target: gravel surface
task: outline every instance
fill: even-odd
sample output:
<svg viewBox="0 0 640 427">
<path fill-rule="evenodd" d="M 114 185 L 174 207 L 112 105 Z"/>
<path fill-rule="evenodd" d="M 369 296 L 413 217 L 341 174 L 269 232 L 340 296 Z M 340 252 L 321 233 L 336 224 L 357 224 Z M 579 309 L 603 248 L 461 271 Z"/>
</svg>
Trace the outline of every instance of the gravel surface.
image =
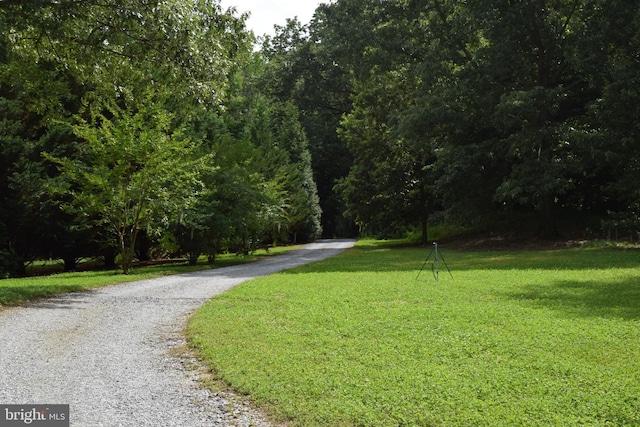
<svg viewBox="0 0 640 427">
<path fill-rule="evenodd" d="M 183 331 L 189 315 L 214 295 L 221 293 L 244 281 L 336 255 L 354 244 L 352 240 L 327 240 L 305 245 L 302 249 L 243 265 L 123 284 L 86 292 L 67 294 L 0 312 L 0 404 L 69 404 L 71 426 L 176 426 L 185 427 L 208 426 L 268 426 L 268 421 L 240 397 L 222 393 L 213 393 L 201 387 L 197 371 L 191 366 L 197 362 L 174 350 L 184 347 Z"/>
</svg>

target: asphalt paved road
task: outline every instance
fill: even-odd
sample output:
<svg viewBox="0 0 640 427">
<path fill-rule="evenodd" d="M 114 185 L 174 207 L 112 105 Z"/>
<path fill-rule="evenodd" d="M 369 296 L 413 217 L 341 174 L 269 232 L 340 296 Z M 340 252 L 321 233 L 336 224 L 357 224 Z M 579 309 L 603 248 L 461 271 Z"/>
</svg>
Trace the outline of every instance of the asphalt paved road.
<svg viewBox="0 0 640 427">
<path fill-rule="evenodd" d="M 303 246 L 298 250 L 244 265 L 166 277 L 107 287 L 92 291 L 68 294 L 0 312 L 0 404 L 69 404 L 71 426 L 190 426 L 269 425 L 262 417 L 248 406 L 230 405 L 224 396 L 215 395 L 199 386 L 196 375 L 184 366 L 184 360 L 172 354 L 171 349 L 184 343 L 182 333 L 189 315 L 213 296 L 223 292 L 244 281 L 336 255 L 354 245 L 353 240 L 325 240 Z"/>
</svg>

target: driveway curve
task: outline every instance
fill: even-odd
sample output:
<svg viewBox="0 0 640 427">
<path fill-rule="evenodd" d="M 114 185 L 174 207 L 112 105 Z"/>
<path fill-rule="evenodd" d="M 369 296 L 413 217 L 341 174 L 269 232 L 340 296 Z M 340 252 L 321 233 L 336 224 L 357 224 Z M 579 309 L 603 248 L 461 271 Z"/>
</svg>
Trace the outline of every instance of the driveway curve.
<svg viewBox="0 0 640 427">
<path fill-rule="evenodd" d="M 243 426 L 268 426 L 268 422 L 246 404 L 242 408 L 229 403 L 223 395 L 215 394 L 201 387 L 196 375 L 185 366 L 185 360 L 172 354 L 171 349 L 184 344 L 182 333 L 189 315 L 212 297 L 250 279 L 331 257 L 353 246 L 354 240 L 322 240 L 282 255 L 272 256 L 250 264 L 171 276 L 112 286 L 85 292 L 66 294 L 0 312 L 0 404 L 70 404 L 70 426 Z"/>
</svg>

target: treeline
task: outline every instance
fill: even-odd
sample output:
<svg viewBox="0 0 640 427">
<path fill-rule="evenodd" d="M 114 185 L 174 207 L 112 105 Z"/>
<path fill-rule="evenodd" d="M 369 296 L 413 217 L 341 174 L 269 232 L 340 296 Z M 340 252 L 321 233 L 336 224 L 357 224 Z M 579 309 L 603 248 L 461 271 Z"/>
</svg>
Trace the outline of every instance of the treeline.
<svg viewBox="0 0 640 427">
<path fill-rule="evenodd" d="M 274 97 L 296 103 L 309 139 L 324 216 L 325 229 L 338 230 L 343 210 L 366 233 L 383 237 L 402 234 L 411 229 L 422 230 L 422 239 L 427 240 L 427 224 L 444 221 L 470 225 L 492 218 L 514 215 L 531 218 L 538 236 L 557 236 L 560 215 L 576 224 L 592 217 L 591 227 L 619 229 L 636 235 L 640 220 L 640 3 L 618 0 L 478 0 L 464 2 L 451 0 L 339 0 L 320 6 L 308 27 L 293 21 L 265 43 L 263 52 L 276 76 Z"/>
<path fill-rule="evenodd" d="M 481 0 L 465 2 L 450 0 L 337 0 L 319 6 L 308 26 L 291 19 L 254 52 L 254 39 L 244 26 L 245 16 L 221 8 L 216 0 L 3 0 L 0 7 L 0 274 L 21 275 L 31 260 L 58 257 L 72 270 L 80 257 L 101 256 L 110 265 L 118 258 L 126 272 L 133 260 L 175 253 L 195 259 L 225 251 L 246 252 L 259 245 L 365 233 L 380 237 L 398 236 L 418 229 L 426 242 L 429 224 L 445 221 L 470 226 L 497 217 L 533 218 L 539 236 L 557 236 L 560 215 L 577 225 L 592 217 L 591 226 L 638 234 L 640 205 L 640 3 L 620 0 Z"/>
<path fill-rule="evenodd" d="M 194 263 L 203 253 L 212 261 L 222 251 L 248 252 L 259 245 L 309 241 L 321 235 L 319 202 L 308 145 L 295 103 L 271 98 L 260 79 L 265 63 L 253 52 L 253 36 L 245 30 L 243 15 L 221 9 L 216 1 L 148 0 L 8 0 L 0 2 L 0 239 L 0 275 L 24 275 L 27 264 L 41 258 L 63 259 L 67 270 L 73 270 L 81 257 L 102 257 L 109 266 L 119 262 L 127 273 L 133 260 L 169 254 L 185 255 Z"/>
</svg>

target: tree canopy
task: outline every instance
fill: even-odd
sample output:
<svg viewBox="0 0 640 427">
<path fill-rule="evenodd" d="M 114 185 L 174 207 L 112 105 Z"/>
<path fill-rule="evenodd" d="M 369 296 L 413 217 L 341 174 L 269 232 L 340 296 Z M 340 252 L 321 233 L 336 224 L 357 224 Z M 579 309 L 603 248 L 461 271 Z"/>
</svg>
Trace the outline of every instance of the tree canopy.
<svg viewBox="0 0 640 427">
<path fill-rule="evenodd" d="M 338 1 L 319 6 L 313 21 L 295 37 L 286 34 L 297 29 L 291 25 L 267 45 L 269 55 L 278 52 L 276 66 L 283 83 L 274 86 L 280 95 L 297 102 L 303 116 L 323 117 L 329 104 L 337 110 L 331 131 L 339 137 L 337 144 L 351 154 L 349 167 L 330 177 L 333 193 L 344 201 L 343 210 L 365 232 L 380 236 L 399 235 L 419 227 L 426 242 L 428 222 L 449 221 L 470 224 L 498 215 L 529 212 L 535 215 L 538 236 L 556 237 L 561 212 L 577 217 L 621 215 L 633 223 L 637 204 L 633 189 L 636 153 L 629 149 L 636 141 L 636 91 L 630 90 L 638 71 L 638 5 L 621 2 L 579 1 L 494 1 L 460 2 L 444 0 Z M 318 163 L 322 157 L 318 149 L 326 140 L 311 123 L 304 122 Z M 293 41 L 294 45 L 282 49 L 283 41 Z"/>
<path fill-rule="evenodd" d="M 186 254 L 191 259 L 225 250 L 247 251 L 262 243 L 314 240 L 320 233 L 318 200 L 306 140 L 294 105 L 265 98 L 249 74 L 258 71 L 252 51 L 253 35 L 245 30 L 244 17 L 222 9 L 216 1 L 139 0 L 115 1 L 14 1 L 0 3 L 0 102 L 2 137 L 0 144 L 0 268 L 4 273 L 21 274 L 29 262 L 39 258 L 63 258 L 67 269 L 73 269 L 79 258 L 101 256 L 112 264 L 115 252 L 126 274 L 134 257 L 168 254 Z"/>
<path fill-rule="evenodd" d="M 592 0 L 457 1 L 447 0 L 338 0 L 319 5 L 310 23 L 290 20 L 254 49 L 255 36 L 245 29 L 245 16 L 223 9 L 216 0 L 59 0 L 4 0 L 0 6 L 0 273 L 19 275 L 33 259 L 53 257 L 63 259 L 66 269 L 73 269 L 81 257 L 102 257 L 111 265 L 117 256 L 126 273 L 133 259 L 175 254 L 185 255 L 192 261 L 224 251 L 245 253 L 259 246 L 365 233 L 381 237 L 402 236 L 417 229 L 426 243 L 430 224 L 445 221 L 471 226 L 492 218 L 516 215 L 534 219 L 533 231 L 546 238 L 563 233 L 559 219 L 568 217 L 576 224 L 637 235 L 640 211 L 639 96 L 640 6 L 629 2 Z"/>
</svg>

